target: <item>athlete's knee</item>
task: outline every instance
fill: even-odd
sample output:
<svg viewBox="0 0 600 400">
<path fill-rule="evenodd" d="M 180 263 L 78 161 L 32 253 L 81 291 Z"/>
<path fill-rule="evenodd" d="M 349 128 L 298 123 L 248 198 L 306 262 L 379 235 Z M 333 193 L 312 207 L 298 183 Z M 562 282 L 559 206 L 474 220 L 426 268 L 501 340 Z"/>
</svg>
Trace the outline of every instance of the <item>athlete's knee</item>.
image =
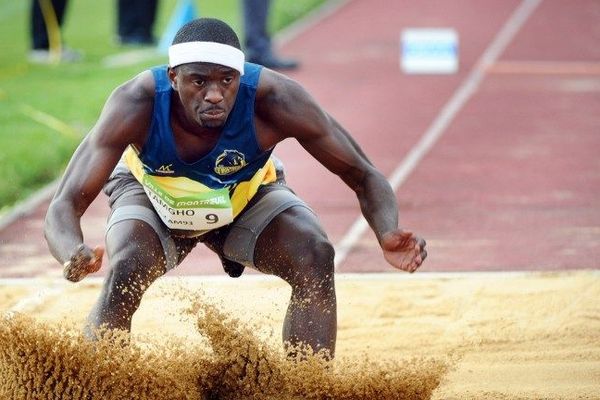
<svg viewBox="0 0 600 400">
<path fill-rule="evenodd" d="M 148 286 L 164 273 L 165 267 L 163 262 L 154 262 L 143 257 L 139 257 L 134 251 L 122 251 L 110 258 L 110 270 L 105 283 L 107 293 L 107 297 L 113 301 L 125 303 L 135 307 L 139 304 L 142 296 Z"/>
<path fill-rule="evenodd" d="M 334 258 L 335 252 L 332 244 L 324 237 L 316 236 L 297 247 L 295 253 L 292 257 L 292 278 L 290 283 L 293 285 L 299 285 L 317 290 L 321 289 L 325 291 L 329 290 L 333 284 L 334 262 Z"/>
<path fill-rule="evenodd" d="M 117 279 L 162 275 L 166 269 L 166 260 L 163 247 L 157 234 L 150 225 L 144 222 L 135 220 L 126 220 L 120 222 L 112 227 L 108 232 L 106 239 L 107 252 L 111 268 Z"/>
</svg>

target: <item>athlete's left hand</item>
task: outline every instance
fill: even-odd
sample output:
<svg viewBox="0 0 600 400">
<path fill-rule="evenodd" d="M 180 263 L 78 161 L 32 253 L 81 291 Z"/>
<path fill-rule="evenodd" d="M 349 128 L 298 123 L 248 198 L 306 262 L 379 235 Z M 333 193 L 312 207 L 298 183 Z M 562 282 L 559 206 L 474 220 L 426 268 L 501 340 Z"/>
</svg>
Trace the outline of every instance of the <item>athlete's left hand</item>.
<svg viewBox="0 0 600 400">
<path fill-rule="evenodd" d="M 427 256 L 427 252 L 425 249 L 426 244 L 425 240 L 414 235 L 410 232 L 399 229 L 384 234 L 381 240 L 381 245 L 386 261 L 396 268 L 405 271 L 412 273 L 418 269 Z"/>
</svg>

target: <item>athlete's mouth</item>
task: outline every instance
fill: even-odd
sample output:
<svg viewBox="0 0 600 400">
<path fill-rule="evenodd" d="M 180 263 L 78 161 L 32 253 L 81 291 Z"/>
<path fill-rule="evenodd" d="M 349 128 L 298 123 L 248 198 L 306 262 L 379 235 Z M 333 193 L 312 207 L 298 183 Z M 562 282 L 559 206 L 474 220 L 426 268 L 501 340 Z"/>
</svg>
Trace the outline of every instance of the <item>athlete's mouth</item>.
<svg viewBox="0 0 600 400">
<path fill-rule="evenodd" d="M 225 110 L 220 108 L 213 108 L 205 110 L 204 110 L 199 113 L 206 119 L 222 119 L 225 115 Z"/>
</svg>

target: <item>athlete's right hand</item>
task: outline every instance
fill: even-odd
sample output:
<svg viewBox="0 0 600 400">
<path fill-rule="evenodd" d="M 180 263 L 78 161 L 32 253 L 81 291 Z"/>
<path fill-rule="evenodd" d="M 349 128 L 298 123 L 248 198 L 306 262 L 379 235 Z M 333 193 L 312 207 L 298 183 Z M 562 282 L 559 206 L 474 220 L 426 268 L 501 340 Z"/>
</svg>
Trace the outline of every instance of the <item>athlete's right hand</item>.
<svg viewBox="0 0 600 400">
<path fill-rule="evenodd" d="M 63 274 L 66 279 L 72 282 L 79 282 L 86 276 L 91 273 L 97 272 L 101 267 L 104 250 L 102 247 L 98 246 L 92 250 L 86 245 L 82 243 L 74 250 L 69 260 L 63 264 Z"/>
</svg>

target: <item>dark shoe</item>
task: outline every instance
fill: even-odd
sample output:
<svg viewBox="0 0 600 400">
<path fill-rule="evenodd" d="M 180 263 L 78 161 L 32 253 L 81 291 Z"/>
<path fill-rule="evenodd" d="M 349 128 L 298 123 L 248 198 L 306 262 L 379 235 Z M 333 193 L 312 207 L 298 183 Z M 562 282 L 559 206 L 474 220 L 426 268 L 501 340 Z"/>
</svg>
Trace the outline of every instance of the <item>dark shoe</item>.
<svg viewBox="0 0 600 400">
<path fill-rule="evenodd" d="M 252 58 L 248 59 L 249 62 L 259 64 L 271 69 L 278 70 L 292 70 L 298 68 L 299 64 L 296 60 L 280 58 L 275 56 L 271 56 L 258 58 Z"/>
</svg>

